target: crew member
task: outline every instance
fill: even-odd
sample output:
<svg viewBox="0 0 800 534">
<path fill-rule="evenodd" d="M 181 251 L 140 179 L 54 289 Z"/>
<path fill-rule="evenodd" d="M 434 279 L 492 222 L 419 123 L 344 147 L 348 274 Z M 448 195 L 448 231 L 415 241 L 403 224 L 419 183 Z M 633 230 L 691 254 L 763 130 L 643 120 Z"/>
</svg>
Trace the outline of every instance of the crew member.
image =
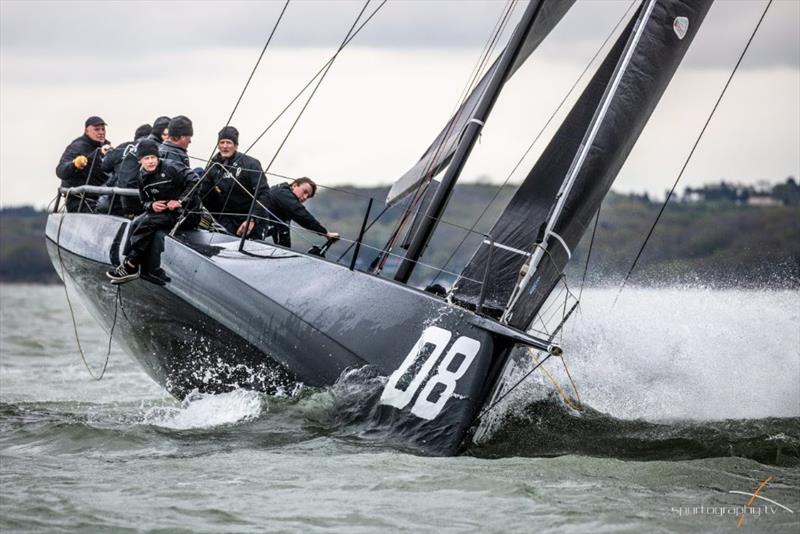
<svg viewBox="0 0 800 534">
<path fill-rule="evenodd" d="M 170 117 L 164 116 L 160 116 L 154 121 L 151 132 L 149 138 L 155 141 L 160 144 L 168 139 L 168 126 L 170 121 Z"/>
<path fill-rule="evenodd" d="M 168 131 L 168 137 L 161 145 L 159 149 L 160 157 L 165 160 L 180 163 L 183 167 L 190 168 L 190 162 L 187 150 L 193 135 L 193 128 L 192 121 L 185 116 L 179 115 L 170 120 L 167 127 Z"/>
<path fill-rule="evenodd" d="M 287 247 L 291 247 L 290 223 L 293 221 L 303 228 L 332 239 L 339 238 L 339 233 L 330 232 L 322 225 L 316 219 L 302 204 L 307 200 L 313 197 L 316 192 L 316 183 L 308 177 L 301 177 L 288 184 L 284 183 L 271 187 L 269 191 L 269 214 L 271 226 L 269 232 L 276 244 Z"/>
<path fill-rule="evenodd" d="M 138 188 L 139 165 L 136 150 L 137 144 L 150 135 L 152 130 L 151 124 L 144 124 L 135 129 L 134 140 L 123 143 L 108 152 L 102 163 L 102 168 L 104 172 L 110 175 L 105 185 L 109 187 Z M 110 208 L 110 213 L 115 215 L 124 216 L 130 218 L 142 212 L 141 204 L 136 197 L 106 195 L 101 196 L 97 204 L 97 212 L 102 213 L 109 212 L 109 204 L 113 196 L 113 204 Z"/>
<path fill-rule="evenodd" d="M 145 212 L 132 222 L 128 240 L 125 247 L 125 258 L 118 267 L 107 272 L 107 276 L 116 284 L 127 282 L 140 277 L 140 268 L 157 231 L 169 231 L 176 225 L 182 209 L 191 209 L 195 201 L 194 188 L 197 177 L 191 170 L 173 162 L 159 159 L 159 145 L 148 138 L 138 143 L 137 154 L 141 168 L 139 176 L 139 193 Z"/>
<path fill-rule="evenodd" d="M 216 221 L 232 234 L 240 237 L 244 234 L 251 238 L 262 238 L 266 225 L 267 208 L 269 201 L 269 187 L 260 162 L 251 156 L 238 152 L 239 138 L 239 131 L 234 126 L 225 126 L 218 134 L 218 151 L 203 174 L 203 189 L 209 191 L 203 195 L 203 203 L 213 216 Z M 257 201 L 254 207 L 253 216 L 247 225 L 247 218 L 254 195 Z"/>
<path fill-rule="evenodd" d="M 107 178 L 102 169 L 102 160 L 111 147 L 110 143 L 106 138 L 106 122 L 98 116 L 92 116 L 85 120 L 84 134 L 71 142 L 66 148 L 56 169 L 56 174 L 61 180 L 62 187 L 74 187 L 86 185 L 100 186 L 104 184 Z M 68 195 L 66 202 L 66 208 L 70 213 L 79 211 L 92 212 L 97 199 L 97 195 L 90 195 Z"/>
</svg>

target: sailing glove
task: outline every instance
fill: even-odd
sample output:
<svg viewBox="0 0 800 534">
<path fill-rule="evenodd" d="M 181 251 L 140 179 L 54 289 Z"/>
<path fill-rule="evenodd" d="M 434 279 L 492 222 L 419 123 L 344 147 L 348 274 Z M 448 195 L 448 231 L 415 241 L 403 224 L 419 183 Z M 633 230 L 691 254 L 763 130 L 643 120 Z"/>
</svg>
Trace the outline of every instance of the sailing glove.
<svg viewBox="0 0 800 534">
<path fill-rule="evenodd" d="M 73 160 L 73 164 L 76 168 L 80 170 L 85 168 L 88 164 L 88 159 L 87 157 L 83 155 L 79 155 Z"/>
</svg>

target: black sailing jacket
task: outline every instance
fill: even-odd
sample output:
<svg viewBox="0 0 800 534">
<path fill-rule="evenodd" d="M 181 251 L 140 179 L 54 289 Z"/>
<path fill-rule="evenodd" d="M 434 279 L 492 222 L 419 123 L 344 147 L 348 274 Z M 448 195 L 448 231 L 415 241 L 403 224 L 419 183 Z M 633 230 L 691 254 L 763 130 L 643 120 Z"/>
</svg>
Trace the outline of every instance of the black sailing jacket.
<svg viewBox="0 0 800 534">
<path fill-rule="evenodd" d="M 136 140 L 123 143 L 108 152 L 106 156 L 103 160 L 102 167 L 103 171 L 112 175 L 112 180 L 107 184 L 125 188 L 134 188 L 138 186 L 139 166 L 136 150 L 139 142 L 145 138 L 141 138 Z"/>
<path fill-rule="evenodd" d="M 152 202 L 160 200 L 182 200 L 183 208 L 190 210 L 196 209 L 196 190 L 192 190 L 198 178 L 191 170 L 167 160 L 160 160 L 158 165 L 153 172 L 147 173 L 141 168 L 139 179 L 139 196 L 146 211 L 151 212 Z"/>
<path fill-rule="evenodd" d="M 188 168 L 190 167 L 190 161 L 188 155 L 187 150 L 179 146 L 172 143 L 171 141 L 167 140 L 162 143 L 159 149 L 159 155 L 161 159 L 174 162 L 179 163 Z"/>
<path fill-rule="evenodd" d="M 101 143 L 93 140 L 84 134 L 71 142 L 66 148 L 56 169 L 56 174 L 60 179 L 63 187 L 75 187 L 85 185 L 102 186 L 106 181 L 107 177 L 102 169 L 103 157 L 99 150 L 103 144 L 108 144 L 108 141 Z M 72 162 L 79 154 L 87 157 L 89 161 L 84 169 L 77 169 Z"/>
<path fill-rule="evenodd" d="M 269 191 L 269 209 L 271 213 L 270 217 L 273 225 L 271 232 L 276 243 L 283 246 L 291 247 L 291 241 L 289 225 L 292 220 L 305 229 L 322 234 L 327 234 L 327 229 L 317 221 L 293 193 L 289 184 L 283 183 L 272 187 Z"/>
<path fill-rule="evenodd" d="M 239 214 L 246 215 L 249 211 L 253 196 L 260 179 L 260 185 L 258 191 L 254 196 L 258 199 L 253 214 L 258 217 L 257 222 L 263 222 L 267 215 L 266 210 L 262 206 L 269 206 L 269 187 L 259 160 L 236 151 L 230 158 L 224 159 L 219 153 L 215 155 L 203 176 L 203 190 L 208 192 L 204 194 L 203 203 L 212 215 L 225 214 Z"/>
<path fill-rule="evenodd" d="M 125 188 L 137 188 L 140 168 L 136 150 L 138 143 L 146 137 L 142 137 L 133 141 L 122 143 L 107 153 L 102 165 L 103 170 L 112 176 L 105 185 Z M 134 197 L 123 196 L 119 198 L 122 208 L 121 213 L 125 214 L 129 213 L 137 214 L 142 211 L 141 203 Z"/>
</svg>

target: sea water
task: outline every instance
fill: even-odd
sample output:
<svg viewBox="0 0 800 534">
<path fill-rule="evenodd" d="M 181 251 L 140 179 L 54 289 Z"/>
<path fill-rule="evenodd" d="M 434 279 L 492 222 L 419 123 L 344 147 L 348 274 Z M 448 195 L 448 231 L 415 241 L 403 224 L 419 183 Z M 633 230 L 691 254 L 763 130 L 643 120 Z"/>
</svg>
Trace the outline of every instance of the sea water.
<svg viewBox="0 0 800 534">
<path fill-rule="evenodd" d="M 112 343 L 107 372 L 101 381 L 92 380 L 80 359 L 63 286 L 0 286 L 0 531 L 163 532 L 372 532 L 384 531 L 488 532 L 800 532 L 800 294 L 796 291 L 745 291 L 696 288 L 626 289 L 614 305 L 614 290 L 588 289 L 563 335 L 564 360 L 578 390 L 574 392 L 561 359 L 544 365 L 578 410 L 565 403 L 546 375 L 537 370 L 495 408 L 495 423 L 482 441 L 455 458 L 428 458 L 359 432 L 339 416 L 343 405 L 374 385 L 374 377 L 353 375 L 327 390 L 304 389 L 294 396 L 270 397 L 242 390 L 215 396 L 196 394 L 182 402 L 170 398 Z M 79 337 L 89 364 L 97 374 L 104 364 L 109 339 L 73 297 Z"/>
</svg>

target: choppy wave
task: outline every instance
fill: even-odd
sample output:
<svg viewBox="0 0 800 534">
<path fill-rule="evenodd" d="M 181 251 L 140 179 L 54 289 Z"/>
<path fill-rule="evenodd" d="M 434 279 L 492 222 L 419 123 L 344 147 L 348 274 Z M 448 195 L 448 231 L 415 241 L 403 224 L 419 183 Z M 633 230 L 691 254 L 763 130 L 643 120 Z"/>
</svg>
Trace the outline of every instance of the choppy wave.
<svg viewBox="0 0 800 534">
<path fill-rule="evenodd" d="M 498 422 L 468 454 L 487 457 L 544 456 L 579 454 L 639 460 L 668 460 L 736 456 L 774 465 L 798 465 L 800 434 L 800 329 L 800 294 L 796 291 L 714 291 L 701 289 L 629 289 L 613 308 L 614 291 L 586 290 L 581 310 L 567 330 L 563 345 L 586 410 L 577 414 L 552 397 L 553 388 L 540 372 L 535 373 L 500 408 Z M 4 353 L 0 375 L 1 417 L 7 443 L 58 451 L 97 433 L 97 443 L 112 443 L 124 449 L 126 440 L 158 441 L 182 438 L 187 430 L 201 436 L 221 437 L 243 447 L 271 447 L 322 439 L 355 446 L 405 448 L 387 441 L 380 427 L 363 422 L 374 409 L 386 378 L 370 368 L 349 371 L 331 389 L 304 388 L 291 397 L 271 397 L 241 390 L 219 395 L 192 395 L 182 405 L 167 397 L 124 355 L 114 350 L 108 377 L 99 383 L 89 381 L 74 349 L 68 321 L 53 321 L 53 336 L 40 337 L 34 324 L 3 308 Z M 80 326 L 89 347 L 105 348 L 106 338 L 87 316 Z M 551 362 L 546 365 L 560 384 L 569 384 L 562 367 Z M 36 288 L 44 305 L 54 306 L 49 290 Z M 27 292 L 18 293 L 13 306 L 25 307 Z"/>
<path fill-rule="evenodd" d="M 576 454 L 645 461 L 661 460 L 670 461 L 720 457 L 737 457 L 755 460 L 764 464 L 787 466 L 800 466 L 800 418 L 731 419 L 720 421 L 655 421 L 618 419 L 585 406 L 578 412 L 568 407 L 558 399 L 551 397 L 530 403 L 522 409 L 506 413 L 489 438 L 469 450 L 470 454 L 485 457 L 534 456 L 552 456 Z"/>
</svg>

